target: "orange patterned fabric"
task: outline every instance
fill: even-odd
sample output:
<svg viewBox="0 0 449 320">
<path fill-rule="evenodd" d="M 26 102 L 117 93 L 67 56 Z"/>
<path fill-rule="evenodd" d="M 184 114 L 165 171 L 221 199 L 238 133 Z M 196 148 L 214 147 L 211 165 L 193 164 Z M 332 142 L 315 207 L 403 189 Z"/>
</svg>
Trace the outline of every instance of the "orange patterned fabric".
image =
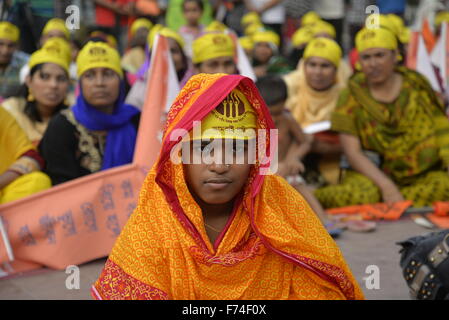
<svg viewBox="0 0 449 320">
<path fill-rule="evenodd" d="M 362 299 L 363 295 L 341 253 L 303 197 L 282 178 L 274 175 L 263 176 L 259 174 L 260 163 L 253 166 L 247 183 L 225 229 L 214 244 L 210 242 L 205 229 L 201 210 L 190 193 L 186 184 L 182 165 L 170 162 L 169 155 L 174 143 L 168 139 L 172 130 L 179 128 L 192 129 L 191 120 L 201 120 L 226 97 L 229 92 L 236 87 L 243 92 L 258 114 L 258 125 L 265 130 L 274 128 L 269 112 L 251 80 L 238 75 L 208 75 L 200 74 L 192 78 L 183 89 L 170 110 L 162 147 L 158 160 L 148 175 L 141 190 L 138 207 L 130 218 L 117 241 L 99 278 L 93 287 L 93 296 L 98 299 L 291 299 Z"/>
</svg>

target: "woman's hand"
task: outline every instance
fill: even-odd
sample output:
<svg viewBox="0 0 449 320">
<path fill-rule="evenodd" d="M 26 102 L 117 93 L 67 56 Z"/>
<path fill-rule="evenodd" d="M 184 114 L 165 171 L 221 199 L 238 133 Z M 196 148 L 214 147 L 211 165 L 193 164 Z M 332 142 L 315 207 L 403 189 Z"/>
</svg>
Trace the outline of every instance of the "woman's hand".
<svg viewBox="0 0 449 320">
<path fill-rule="evenodd" d="M 390 184 L 385 187 L 381 188 L 382 197 L 384 202 L 389 203 L 404 201 L 404 197 L 403 196 L 395 184 Z"/>
<path fill-rule="evenodd" d="M 21 176 L 20 175 L 20 174 L 14 171 L 11 171 L 9 170 L 0 175 L 0 189 L 2 189 Z"/>
<path fill-rule="evenodd" d="M 302 162 L 298 160 L 287 159 L 281 163 L 279 163 L 278 170 L 278 175 L 282 176 L 285 178 L 289 176 L 295 176 L 299 174 L 300 173 L 304 172 L 305 168 Z"/>
</svg>

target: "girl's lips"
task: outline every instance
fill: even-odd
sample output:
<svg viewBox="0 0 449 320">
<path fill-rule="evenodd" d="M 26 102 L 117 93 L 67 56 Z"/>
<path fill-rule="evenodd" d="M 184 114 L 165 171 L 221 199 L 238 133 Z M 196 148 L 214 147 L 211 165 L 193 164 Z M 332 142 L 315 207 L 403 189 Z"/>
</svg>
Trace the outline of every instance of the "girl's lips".
<svg viewBox="0 0 449 320">
<path fill-rule="evenodd" d="M 206 186 L 215 191 L 217 191 L 225 189 L 230 183 L 214 183 L 209 182 L 205 183 Z"/>
<path fill-rule="evenodd" d="M 221 190 L 227 187 L 232 181 L 228 179 L 220 178 L 216 178 L 218 179 L 210 179 L 205 181 L 205 186 L 211 188 L 211 189 L 216 191 Z"/>
<path fill-rule="evenodd" d="M 55 94 L 46 94 L 45 97 L 50 100 L 57 100 L 59 99 L 59 95 Z"/>
</svg>

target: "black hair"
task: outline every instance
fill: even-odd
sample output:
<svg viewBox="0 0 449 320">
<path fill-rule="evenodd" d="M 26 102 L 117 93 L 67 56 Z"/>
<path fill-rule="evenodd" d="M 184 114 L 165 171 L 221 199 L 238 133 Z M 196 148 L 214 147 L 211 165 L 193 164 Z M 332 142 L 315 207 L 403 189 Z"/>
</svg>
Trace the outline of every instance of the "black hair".
<svg viewBox="0 0 449 320">
<path fill-rule="evenodd" d="M 203 0 L 184 0 L 182 6 L 183 12 L 185 9 L 185 4 L 188 2 L 193 2 L 197 4 L 197 6 L 202 10 L 200 11 L 204 11 L 204 5 Z"/>
<path fill-rule="evenodd" d="M 178 47 L 181 53 L 183 62 L 184 68 L 178 71 L 176 71 L 177 75 L 178 81 L 181 81 L 184 77 L 188 70 L 189 64 L 188 58 L 187 57 L 185 53 L 180 44 L 176 41 L 174 41 Z"/>
<path fill-rule="evenodd" d="M 24 113 L 33 121 L 40 122 L 42 121 L 42 119 L 37 108 L 36 101 L 28 101 L 29 89 L 27 85 L 23 84 L 20 88 L 16 96 L 24 98 L 26 100 L 26 104 L 24 109 Z M 42 70 L 44 63 L 35 66 L 30 70 L 29 75 L 31 77 L 37 72 Z M 62 110 L 68 107 L 63 100 L 54 110 L 54 114 L 56 114 Z"/>
<path fill-rule="evenodd" d="M 272 106 L 279 103 L 287 101 L 287 88 L 286 84 L 283 79 L 279 76 L 275 75 L 268 75 L 262 77 L 257 80 L 256 85 L 262 97 L 265 101 L 268 107 Z"/>
<path fill-rule="evenodd" d="M 79 50 L 81 50 L 83 46 L 82 40 L 81 42 L 79 39 L 71 39 L 71 43 Z"/>
<path fill-rule="evenodd" d="M 86 39 L 82 46 L 83 47 L 89 42 L 100 42 L 108 44 L 107 43 L 107 39 L 102 36 L 92 36 L 94 37 L 90 37 Z"/>
<path fill-rule="evenodd" d="M 301 59 L 304 53 L 305 49 L 305 47 L 301 48 L 293 48 L 287 58 L 289 64 L 292 69 L 296 69 L 298 65 L 299 60 Z"/>
</svg>

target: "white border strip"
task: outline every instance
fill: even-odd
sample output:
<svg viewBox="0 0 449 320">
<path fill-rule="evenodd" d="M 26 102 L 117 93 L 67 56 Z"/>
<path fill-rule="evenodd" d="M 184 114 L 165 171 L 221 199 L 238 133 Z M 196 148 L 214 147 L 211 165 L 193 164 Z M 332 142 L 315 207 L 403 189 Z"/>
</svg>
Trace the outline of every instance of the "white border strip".
<svg viewBox="0 0 449 320">
<path fill-rule="evenodd" d="M 11 245 L 10 244 L 9 239 L 8 237 L 2 221 L 2 219 L 0 216 L 0 232 L 2 236 L 3 241 L 6 248 L 7 254 L 10 261 L 14 261 L 14 257 Z"/>
</svg>

